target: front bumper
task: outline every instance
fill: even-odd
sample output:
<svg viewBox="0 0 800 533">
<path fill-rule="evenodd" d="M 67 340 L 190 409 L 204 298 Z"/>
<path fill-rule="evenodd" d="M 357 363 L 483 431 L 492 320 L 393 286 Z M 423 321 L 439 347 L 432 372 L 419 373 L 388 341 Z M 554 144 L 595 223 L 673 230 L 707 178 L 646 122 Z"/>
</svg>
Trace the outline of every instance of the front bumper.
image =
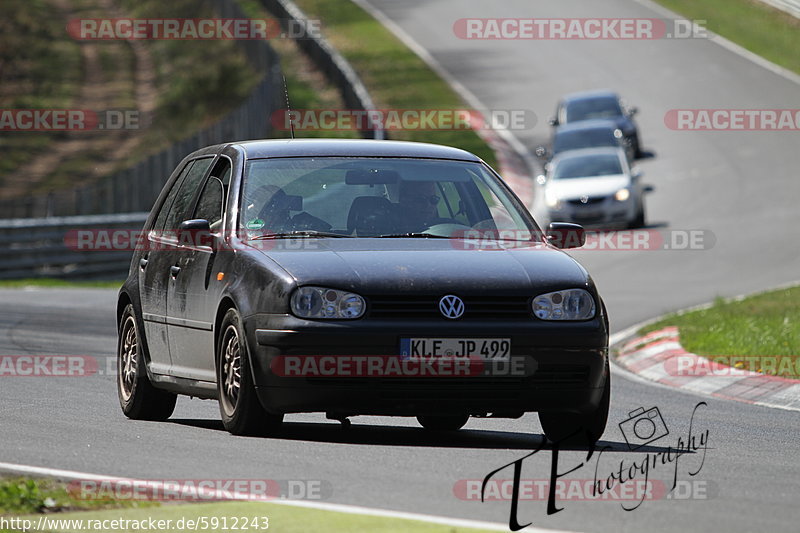
<svg viewBox="0 0 800 533">
<path fill-rule="evenodd" d="M 546 322 L 531 320 L 434 321 L 404 320 L 308 321 L 285 315 L 260 314 L 245 318 L 244 325 L 250 351 L 254 382 L 259 399 L 267 410 L 277 413 L 306 412 L 325 412 L 348 416 L 360 414 L 413 416 L 423 414 L 515 415 L 532 411 L 591 412 L 599 405 L 608 368 L 608 336 L 603 316 L 584 322 Z M 511 338 L 511 359 L 521 363 L 525 371 L 487 373 L 479 375 L 398 376 L 394 375 L 364 377 L 350 375 L 286 377 L 276 373 L 274 363 L 288 356 L 398 357 L 402 337 Z"/>
<path fill-rule="evenodd" d="M 562 207 L 558 210 L 550 209 L 548 214 L 551 221 L 570 222 L 587 226 L 596 226 L 606 228 L 623 227 L 634 220 L 636 216 L 636 208 L 633 201 L 618 202 L 609 196 L 600 202 L 586 205 L 581 204 L 577 205 L 564 200 Z"/>
</svg>

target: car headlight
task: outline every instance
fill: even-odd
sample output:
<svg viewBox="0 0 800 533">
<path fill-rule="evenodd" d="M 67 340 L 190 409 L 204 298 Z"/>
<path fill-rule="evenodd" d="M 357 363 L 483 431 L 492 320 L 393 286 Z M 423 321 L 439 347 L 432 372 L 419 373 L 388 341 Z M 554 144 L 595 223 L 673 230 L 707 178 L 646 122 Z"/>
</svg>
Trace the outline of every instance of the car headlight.
<svg viewBox="0 0 800 533">
<path fill-rule="evenodd" d="M 364 314 L 366 306 L 363 298 L 357 294 L 328 288 L 308 286 L 298 288 L 291 297 L 291 311 L 300 318 L 339 319 L 354 319 L 359 318 Z"/>
<path fill-rule="evenodd" d="M 617 191 L 614 196 L 616 200 L 622 202 L 628 200 L 630 196 L 630 192 L 628 188 L 624 188 Z"/>
<path fill-rule="evenodd" d="M 545 192 L 545 202 L 547 207 L 556 210 L 560 209 L 562 205 L 559 197 L 551 192 Z"/>
<path fill-rule="evenodd" d="M 540 319 L 545 320 L 587 320 L 595 317 L 595 301 L 588 291 L 581 289 L 569 289 L 540 295 L 534 298 L 532 304 L 532 309 L 535 316 Z"/>
</svg>

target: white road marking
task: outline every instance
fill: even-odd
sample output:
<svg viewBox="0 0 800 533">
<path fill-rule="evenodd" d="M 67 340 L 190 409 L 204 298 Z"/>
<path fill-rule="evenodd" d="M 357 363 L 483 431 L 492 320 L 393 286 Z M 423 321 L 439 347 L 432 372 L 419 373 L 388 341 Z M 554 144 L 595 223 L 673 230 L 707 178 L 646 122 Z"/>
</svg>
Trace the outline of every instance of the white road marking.
<svg viewBox="0 0 800 533">
<path fill-rule="evenodd" d="M 482 529 L 494 531 L 509 531 L 508 526 L 503 524 L 473 520 L 389 510 L 372 508 L 353 505 L 316 502 L 298 500 L 276 499 L 266 502 L 272 504 L 314 509 L 348 514 L 412 520 L 455 527 Z M 164 482 L 143 480 L 79 472 L 75 471 L 0 462 L 0 471 L 38 476 L 45 476 L 62 480 L 77 480 L 118 482 L 123 481 L 129 482 L 134 481 L 147 483 L 154 487 L 164 487 Z M 529 527 L 522 530 L 531 533 L 576 533 L 569 531 Z M 225 499 L 223 491 L 201 490 L 203 497 L 207 499 L 213 499 L 216 493 L 221 493 L 220 499 Z"/>
</svg>

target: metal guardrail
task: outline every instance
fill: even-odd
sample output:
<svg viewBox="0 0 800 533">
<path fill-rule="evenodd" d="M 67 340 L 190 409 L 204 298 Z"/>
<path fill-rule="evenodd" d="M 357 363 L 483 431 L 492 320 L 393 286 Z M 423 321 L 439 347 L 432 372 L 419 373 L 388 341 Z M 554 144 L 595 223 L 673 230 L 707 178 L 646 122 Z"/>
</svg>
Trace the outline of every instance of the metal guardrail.
<svg viewBox="0 0 800 533">
<path fill-rule="evenodd" d="M 148 213 L 123 214 L 0 220 L 0 279 L 35 278 L 45 277 L 64 278 L 123 279 L 128 271 L 133 251 L 114 250 L 110 242 L 107 250 L 80 251 L 69 245 L 66 239 L 69 233 L 78 230 L 138 230 L 142 228 Z"/>
<path fill-rule="evenodd" d="M 775 8 L 785 12 L 797 18 L 800 18 L 800 0 L 759 0 Z"/>
</svg>

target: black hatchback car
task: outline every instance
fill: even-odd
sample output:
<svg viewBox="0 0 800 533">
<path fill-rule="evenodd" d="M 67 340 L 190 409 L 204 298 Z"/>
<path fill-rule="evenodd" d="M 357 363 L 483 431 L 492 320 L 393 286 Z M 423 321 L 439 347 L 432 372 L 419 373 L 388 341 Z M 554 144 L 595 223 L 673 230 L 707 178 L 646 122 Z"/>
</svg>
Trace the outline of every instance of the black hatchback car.
<svg viewBox="0 0 800 533">
<path fill-rule="evenodd" d="M 172 414 L 178 394 L 218 400 L 224 426 L 234 434 L 270 434 L 288 413 L 322 412 L 345 423 L 351 415 L 416 416 L 425 429 L 458 430 L 472 416 L 516 417 L 537 410 L 545 433 L 552 441 L 573 436 L 597 441 L 605 427 L 609 405 L 608 321 L 603 303 L 587 271 L 561 249 L 583 245 L 583 228 L 570 224 L 554 224 L 543 234 L 522 204 L 497 174 L 475 155 L 451 147 L 405 142 L 356 140 L 272 140 L 240 142 L 208 147 L 186 157 L 170 176 L 146 223 L 118 302 L 118 391 L 122 409 L 129 418 L 163 420 Z"/>
</svg>

